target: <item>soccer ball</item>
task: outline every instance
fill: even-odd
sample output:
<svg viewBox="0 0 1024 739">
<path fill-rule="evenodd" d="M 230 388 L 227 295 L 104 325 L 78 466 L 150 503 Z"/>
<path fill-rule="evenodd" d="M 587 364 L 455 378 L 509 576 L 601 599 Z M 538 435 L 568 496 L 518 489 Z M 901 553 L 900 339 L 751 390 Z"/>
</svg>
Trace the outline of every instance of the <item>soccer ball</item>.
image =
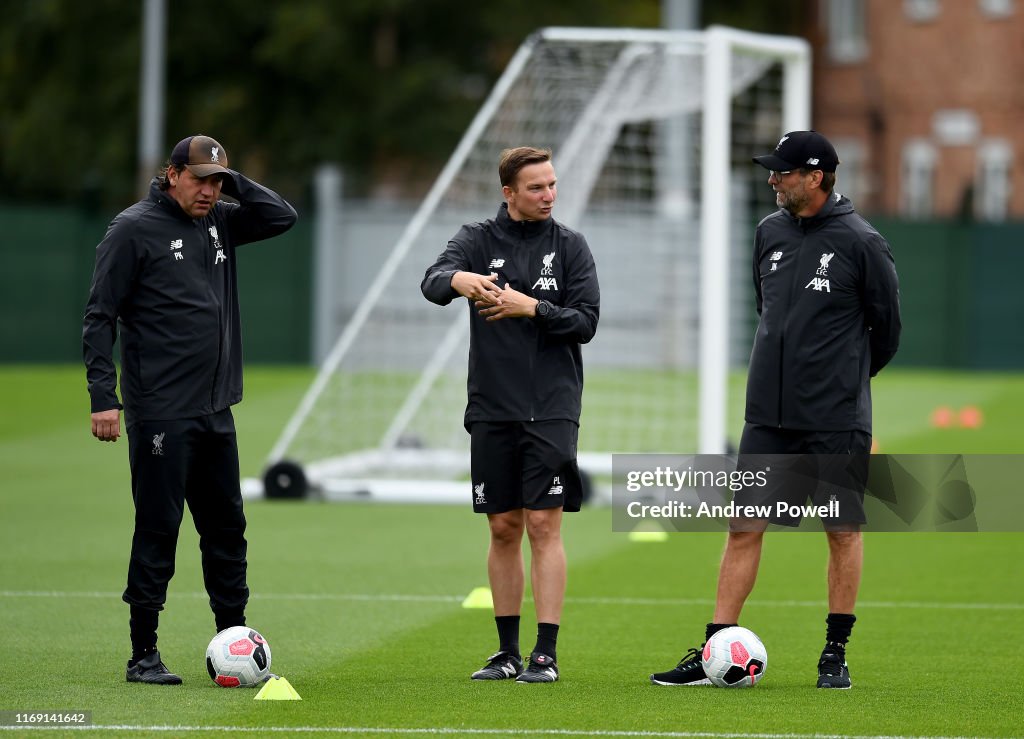
<svg viewBox="0 0 1024 739">
<path fill-rule="evenodd" d="M 271 654 L 270 646 L 260 633 L 246 626 L 234 626 L 221 631 L 211 641 L 206 652 L 206 661 L 208 672 L 215 683 L 222 687 L 252 687 L 266 680 L 270 674 Z"/>
<path fill-rule="evenodd" d="M 705 644 L 702 655 L 702 665 L 707 676 L 714 685 L 720 687 L 751 687 L 761 680 L 767 667 L 767 652 L 761 640 L 751 631 L 742 627 L 735 626 L 723 629 L 714 634 Z"/>
</svg>

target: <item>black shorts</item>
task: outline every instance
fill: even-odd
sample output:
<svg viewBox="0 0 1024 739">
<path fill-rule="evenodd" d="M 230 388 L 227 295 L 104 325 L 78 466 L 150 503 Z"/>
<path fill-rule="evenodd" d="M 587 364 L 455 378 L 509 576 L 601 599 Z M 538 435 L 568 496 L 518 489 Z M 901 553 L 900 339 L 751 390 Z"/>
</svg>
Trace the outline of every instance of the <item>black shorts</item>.
<svg viewBox="0 0 1024 739">
<path fill-rule="evenodd" d="M 739 448 L 737 469 L 755 472 L 768 469 L 765 486 L 749 486 L 736 493 L 735 502 L 740 505 L 770 506 L 772 513 L 767 519 L 772 523 L 793 527 L 799 526 L 802 516 L 792 509 L 809 504 L 816 507 L 834 505 L 827 515 L 820 516 L 825 529 L 844 529 L 866 523 L 863 502 L 868 472 L 871 435 L 859 430 L 837 431 L 812 431 L 790 430 L 748 423 L 744 427 Z M 780 513 L 780 502 L 786 505 Z"/>
<path fill-rule="evenodd" d="M 576 459 L 578 434 L 578 423 L 562 420 L 526 422 L 474 422 L 470 428 L 471 447 L 472 498 L 474 511 L 480 513 L 500 513 L 523 508 L 534 510 L 560 508 L 568 512 L 579 511 L 582 503 L 582 485 Z"/>
</svg>

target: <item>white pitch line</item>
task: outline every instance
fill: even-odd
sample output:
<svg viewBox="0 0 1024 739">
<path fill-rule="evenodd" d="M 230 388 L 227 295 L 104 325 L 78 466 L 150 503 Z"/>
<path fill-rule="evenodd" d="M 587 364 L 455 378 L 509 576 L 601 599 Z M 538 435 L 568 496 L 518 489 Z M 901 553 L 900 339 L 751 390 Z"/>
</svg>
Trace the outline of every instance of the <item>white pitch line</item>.
<svg viewBox="0 0 1024 739">
<path fill-rule="evenodd" d="M 289 600 L 334 601 L 399 602 L 416 602 L 461 603 L 467 596 L 449 595 L 383 594 L 292 593 L 260 593 L 251 595 L 251 600 Z M 123 593 L 110 591 L 18 591 L 0 590 L 0 598 L 72 598 L 119 599 Z M 203 592 L 171 592 L 168 597 L 209 598 L 208 594 Z"/>
<path fill-rule="evenodd" d="M 308 593 L 256 593 L 251 596 L 251 600 L 282 600 L 384 602 L 461 603 L 467 596 L 461 595 Z M 885 601 L 865 601 L 858 602 L 858 608 L 895 608 L 938 610 L 979 610 L 983 611 L 1004 610 L 1015 611 L 1024 609 L 1024 603 Z M 714 599 L 700 598 L 681 599 L 665 598 L 595 597 L 575 597 L 569 596 L 565 598 L 566 604 L 626 606 L 705 606 L 714 605 Z M 28 591 L 0 590 L 0 598 L 77 598 L 120 599 L 121 592 L 87 591 Z M 789 608 L 796 607 L 818 608 L 828 604 L 823 600 L 755 600 L 746 601 L 748 606 Z M 170 596 L 202 599 L 209 598 L 205 592 L 173 592 Z"/>
<path fill-rule="evenodd" d="M 63 729 L 69 728 L 78 731 L 129 731 L 185 733 L 191 732 L 252 733 L 261 732 L 278 733 L 376 734 L 401 735 L 569 736 L 616 737 L 661 737 L 671 739 L 925 739 L 968 739 L 964 737 L 945 737 L 898 735 L 853 735 L 774 733 L 707 732 L 548 729 L 511 729 L 436 727 L 415 728 L 401 727 L 345 727 L 285 726 L 263 727 L 229 726 L 116 725 L 92 725 L 94 726 L 58 727 Z M 31 726 L 0 726 L 0 730 L 23 730 L 27 729 L 52 730 L 57 727 Z M 978 736 L 969 739 L 984 739 Z"/>
</svg>

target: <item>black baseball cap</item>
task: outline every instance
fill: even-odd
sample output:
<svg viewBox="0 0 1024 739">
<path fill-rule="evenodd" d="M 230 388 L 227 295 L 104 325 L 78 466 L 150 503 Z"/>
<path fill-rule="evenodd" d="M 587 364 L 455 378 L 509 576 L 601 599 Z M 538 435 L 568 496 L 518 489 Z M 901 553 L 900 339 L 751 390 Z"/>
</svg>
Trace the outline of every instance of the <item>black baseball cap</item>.
<svg viewBox="0 0 1024 739">
<path fill-rule="evenodd" d="M 228 159 L 227 152 L 217 140 L 205 135 L 193 135 L 178 142 L 172 151 L 170 158 L 170 164 L 177 166 L 185 166 L 191 173 L 200 178 L 214 174 L 228 172 Z"/>
<path fill-rule="evenodd" d="M 834 172 L 840 163 L 835 148 L 823 135 L 813 130 L 789 132 L 782 137 L 772 154 L 753 157 L 753 161 L 770 170 L 779 171 L 786 171 L 803 168 L 821 170 L 825 172 Z"/>
</svg>

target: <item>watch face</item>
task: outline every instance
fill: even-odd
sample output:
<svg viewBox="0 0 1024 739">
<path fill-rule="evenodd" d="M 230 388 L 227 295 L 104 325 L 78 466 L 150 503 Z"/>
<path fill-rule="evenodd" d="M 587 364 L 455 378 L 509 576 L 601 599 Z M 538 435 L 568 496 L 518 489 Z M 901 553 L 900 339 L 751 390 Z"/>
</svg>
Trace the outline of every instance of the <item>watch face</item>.
<svg viewBox="0 0 1024 739">
<path fill-rule="evenodd" d="M 542 317 L 547 316 L 550 310 L 550 304 L 543 300 L 539 301 L 536 310 L 537 314 Z"/>
</svg>

